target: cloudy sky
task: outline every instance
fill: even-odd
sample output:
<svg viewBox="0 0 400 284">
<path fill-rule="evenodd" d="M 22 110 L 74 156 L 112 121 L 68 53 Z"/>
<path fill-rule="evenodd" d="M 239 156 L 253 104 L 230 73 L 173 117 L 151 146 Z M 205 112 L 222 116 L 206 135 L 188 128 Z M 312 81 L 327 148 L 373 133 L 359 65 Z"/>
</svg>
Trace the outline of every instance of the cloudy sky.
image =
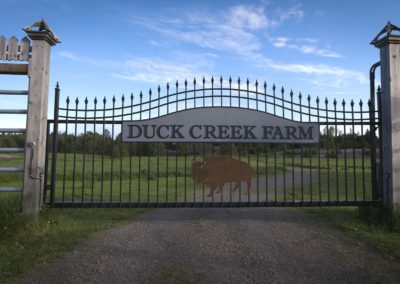
<svg viewBox="0 0 400 284">
<path fill-rule="evenodd" d="M 53 87 L 58 80 L 62 89 L 62 100 L 67 96 L 92 99 L 96 96 L 102 98 L 145 91 L 178 80 L 217 76 L 266 81 L 269 87 L 273 84 L 316 97 L 332 99 L 367 99 L 369 92 L 368 72 L 371 65 L 379 60 L 379 51 L 369 43 L 388 21 L 400 26 L 400 0 L 329 0 L 313 1 L 309 0 L 255 1 L 151 1 L 37 0 L 0 0 L 2 15 L 0 19 L 0 33 L 8 37 L 15 35 L 18 39 L 24 36 L 23 27 L 44 18 L 63 42 L 52 49 L 49 116 L 52 117 Z M 0 89 L 26 89 L 27 79 L 7 76 L 0 76 Z M 6 108 L 24 107 L 26 101 L 2 96 L 0 103 Z M 23 118 L 15 118 L 15 123 L 24 125 Z M 9 123 L 2 119 L 0 126 Z"/>
</svg>

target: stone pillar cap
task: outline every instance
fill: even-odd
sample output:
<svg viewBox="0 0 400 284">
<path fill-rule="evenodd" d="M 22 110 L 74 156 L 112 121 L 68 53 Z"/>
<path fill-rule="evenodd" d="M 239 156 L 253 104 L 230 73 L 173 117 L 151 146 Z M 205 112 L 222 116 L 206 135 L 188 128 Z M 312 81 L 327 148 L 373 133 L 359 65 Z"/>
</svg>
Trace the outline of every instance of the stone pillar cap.
<svg viewBox="0 0 400 284">
<path fill-rule="evenodd" d="M 400 32 L 400 28 L 388 22 L 387 24 L 371 42 L 370 44 L 371 44 L 378 48 L 385 46 L 390 43 L 400 44 L 400 33 L 398 34 L 393 34 L 393 30 L 394 31 Z M 380 38 L 381 35 L 386 34 L 384 37 Z"/>
<path fill-rule="evenodd" d="M 44 19 L 41 19 L 41 20 L 34 23 L 23 28 L 23 29 L 31 40 L 43 40 L 47 41 L 50 45 L 54 45 L 61 42 L 59 38 L 57 36 L 51 29 L 47 23 Z"/>
</svg>

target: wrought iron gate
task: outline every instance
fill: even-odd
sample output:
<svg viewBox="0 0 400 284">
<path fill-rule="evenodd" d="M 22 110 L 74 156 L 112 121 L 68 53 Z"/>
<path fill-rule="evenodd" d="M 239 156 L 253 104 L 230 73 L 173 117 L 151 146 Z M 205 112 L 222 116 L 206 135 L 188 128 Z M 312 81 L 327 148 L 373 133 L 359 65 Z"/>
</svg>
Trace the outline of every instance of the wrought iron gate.
<svg viewBox="0 0 400 284">
<path fill-rule="evenodd" d="M 381 197 L 378 181 L 380 152 L 376 150 L 380 144 L 380 89 L 377 93 L 378 104 L 370 100 L 366 104 L 361 101 L 340 102 L 306 96 L 257 82 L 250 84 L 250 81 L 214 79 L 207 81 L 203 78 L 199 83 L 195 80 L 182 84 L 166 85 L 166 92 L 162 93 L 161 88 L 134 96 L 91 101 L 66 98 L 64 106 L 59 106 L 60 91 L 57 85 L 53 120 L 48 120 L 48 141 L 45 201 L 55 207 L 185 207 L 284 206 L 363 205 L 376 203 Z M 319 144 L 265 143 L 124 143 L 121 134 L 121 126 L 124 121 L 141 121 L 185 110 L 209 108 L 226 108 L 249 109 L 294 121 L 319 123 L 320 139 Z M 224 157 L 247 164 L 253 170 L 249 187 L 240 180 L 237 185 L 230 180 L 223 181 L 223 187 L 210 192 L 210 182 L 195 177 L 194 170 L 197 161 L 203 164 L 213 157 Z"/>
</svg>

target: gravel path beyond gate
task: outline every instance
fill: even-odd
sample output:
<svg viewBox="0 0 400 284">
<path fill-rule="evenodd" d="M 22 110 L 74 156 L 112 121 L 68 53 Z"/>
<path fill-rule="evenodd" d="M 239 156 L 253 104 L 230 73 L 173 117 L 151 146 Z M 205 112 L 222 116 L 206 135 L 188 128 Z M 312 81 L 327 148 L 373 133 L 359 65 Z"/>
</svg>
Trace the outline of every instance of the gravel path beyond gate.
<svg viewBox="0 0 400 284">
<path fill-rule="evenodd" d="M 62 258 L 46 265 L 18 280 L 18 283 L 180 283 L 377 283 L 400 283 L 399 263 L 386 259 L 372 248 L 348 239 L 342 232 L 328 227 L 297 209 L 279 208 L 237 208 L 231 209 L 219 208 L 175 209 L 156 209 L 140 216 L 130 224 L 108 230 L 82 245 Z"/>
</svg>

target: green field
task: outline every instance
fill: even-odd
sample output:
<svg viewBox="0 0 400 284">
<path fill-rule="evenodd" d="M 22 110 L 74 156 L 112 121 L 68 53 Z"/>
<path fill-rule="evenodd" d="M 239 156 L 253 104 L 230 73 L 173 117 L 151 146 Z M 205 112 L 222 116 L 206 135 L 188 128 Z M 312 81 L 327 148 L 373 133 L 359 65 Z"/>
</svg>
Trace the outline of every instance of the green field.
<svg viewBox="0 0 400 284">
<path fill-rule="evenodd" d="M 209 191 L 207 187 L 193 181 L 191 171 L 192 160 L 201 161 L 204 157 L 197 155 L 177 156 L 135 156 L 115 157 L 86 154 L 68 154 L 58 153 L 57 158 L 57 167 L 55 201 L 76 202 L 129 202 L 133 203 L 162 202 L 204 202 Z M 242 200 L 261 201 L 354 201 L 371 200 L 371 165 L 369 157 L 361 158 L 328 158 L 303 155 L 303 159 L 298 155 L 285 157 L 269 153 L 267 160 L 264 154 L 242 156 L 241 160 L 247 162 L 254 171 L 251 190 L 247 197 L 244 182 L 241 186 L 240 197 L 238 192 L 230 192 L 230 199 L 234 201 Z M 0 174 L 0 186 L 6 186 L 22 185 L 22 174 Z M 17 167 L 23 165 L 23 155 L 12 155 L 7 159 L 1 159 L 0 167 Z M 219 201 L 223 198 L 226 202 L 230 184 L 225 184 L 223 196 L 215 195 L 215 199 Z M 50 185 L 50 171 L 46 182 Z"/>
</svg>

